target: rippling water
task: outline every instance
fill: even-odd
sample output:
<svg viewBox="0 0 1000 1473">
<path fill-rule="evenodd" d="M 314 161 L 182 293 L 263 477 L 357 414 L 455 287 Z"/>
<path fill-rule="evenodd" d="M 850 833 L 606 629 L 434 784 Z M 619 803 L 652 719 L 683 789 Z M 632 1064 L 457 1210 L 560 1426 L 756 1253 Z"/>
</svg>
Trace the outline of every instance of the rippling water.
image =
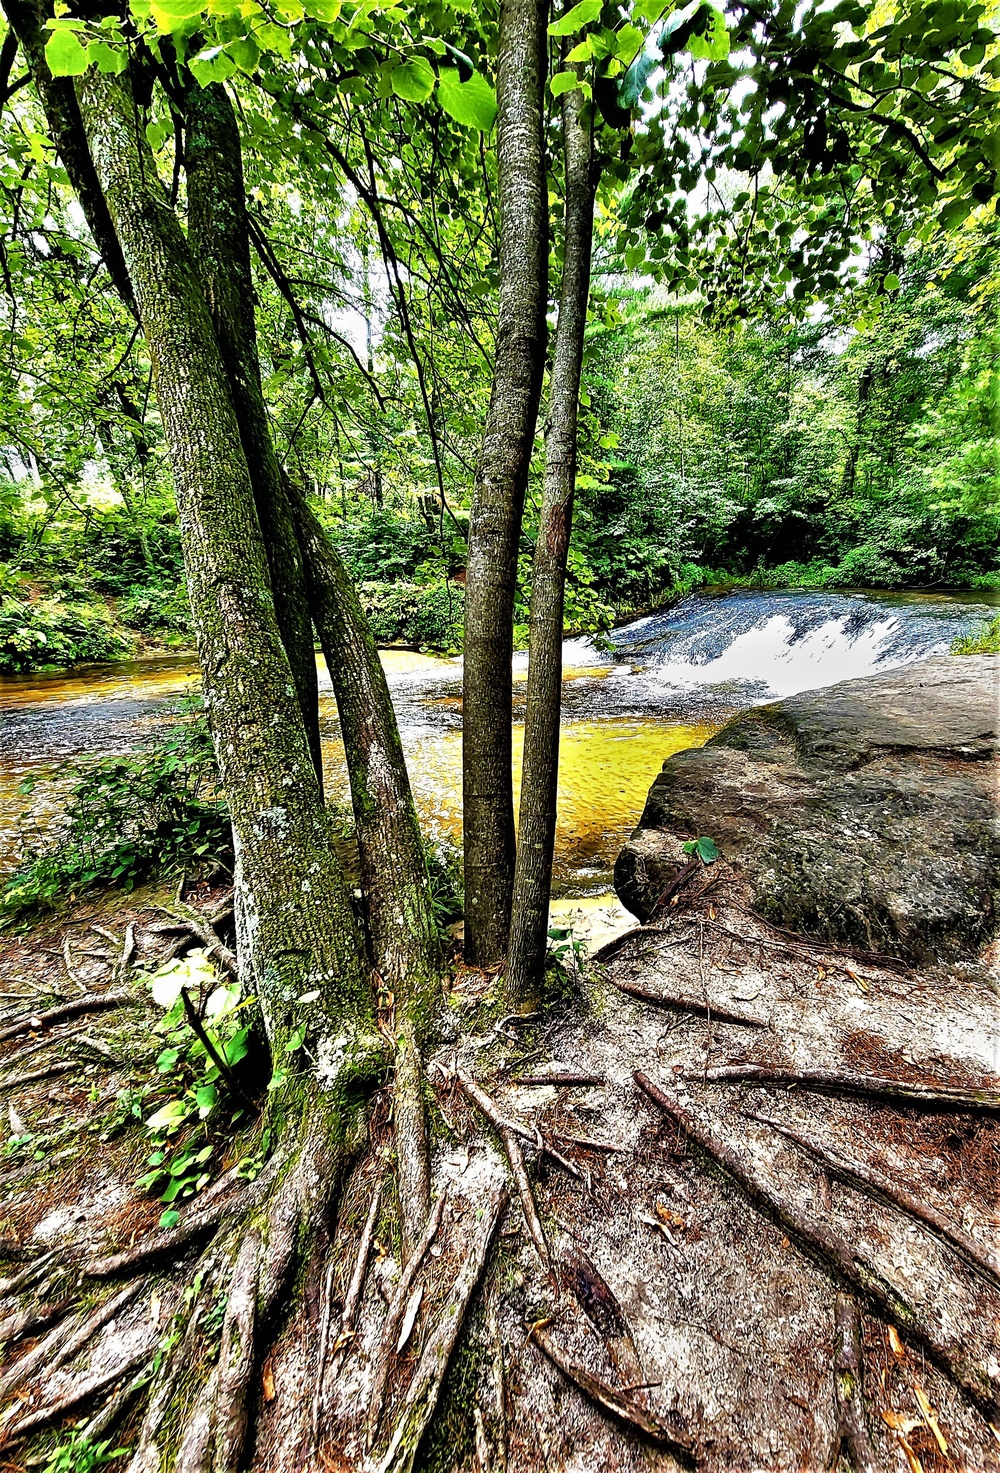
<svg viewBox="0 0 1000 1473">
<path fill-rule="evenodd" d="M 691 595 L 666 610 L 614 631 L 609 641 L 567 640 L 564 651 L 563 724 L 555 893 L 582 896 L 606 889 L 616 853 L 640 815 L 649 785 L 667 756 L 684 747 L 701 745 L 736 709 L 900 665 L 942 650 L 993 610 L 975 596 L 743 593 L 718 596 Z M 58 785 L 44 780 L 64 758 L 86 754 L 129 752 L 168 718 L 181 693 L 197 684 L 194 659 L 175 656 L 52 676 L 0 679 L 0 865 L 10 865 L 18 853 L 17 820 L 27 801 L 16 790 L 26 776 L 42 777 L 33 801 L 52 810 L 61 802 Z M 461 661 L 389 649 L 382 656 L 393 694 L 418 806 L 430 832 L 461 837 Z M 335 706 L 327 673 L 320 661 L 322 723 L 327 784 L 331 795 L 346 800 L 348 792 Z M 513 665 L 515 775 L 519 773 L 527 656 L 517 655 Z"/>
</svg>

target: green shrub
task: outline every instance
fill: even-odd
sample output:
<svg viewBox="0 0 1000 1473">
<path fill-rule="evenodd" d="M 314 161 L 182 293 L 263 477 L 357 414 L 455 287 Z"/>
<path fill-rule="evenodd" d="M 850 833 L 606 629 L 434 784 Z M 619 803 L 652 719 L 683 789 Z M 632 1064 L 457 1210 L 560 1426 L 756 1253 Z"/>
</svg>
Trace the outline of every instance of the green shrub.
<svg viewBox="0 0 1000 1473">
<path fill-rule="evenodd" d="M 157 742 L 134 756 L 105 758 L 62 770 L 73 778 L 64 822 L 56 833 L 41 833 L 0 892 L 0 922 L 55 906 L 79 892 L 105 884 L 130 889 L 143 880 L 184 871 L 207 870 L 232 864 L 232 840 L 227 808 L 216 790 L 217 776 L 213 750 L 204 717 L 199 712 L 171 727 Z"/>
<path fill-rule="evenodd" d="M 454 651 L 461 647 L 464 603 L 462 588 L 443 579 L 425 584 L 368 582 L 359 585 L 359 597 L 378 644 L 408 643 L 439 651 Z"/>
<path fill-rule="evenodd" d="M 438 928 L 443 933 L 448 926 L 462 919 L 464 912 L 464 887 L 462 850 L 447 839 L 431 839 L 425 837 L 423 842 L 433 909 Z"/>
<path fill-rule="evenodd" d="M 152 585 L 136 587 L 119 602 L 118 609 L 119 617 L 126 626 L 147 633 L 168 633 L 189 634 L 191 629 L 190 610 L 185 587 L 181 584 L 165 587 Z"/>
<path fill-rule="evenodd" d="M 87 661 L 107 661 L 117 659 L 129 653 L 132 647 L 126 636 L 112 626 L 104 609 L 70 605 L 52 600 L 39 600 L 29 604 L 5 597 L 0 605 L 0 675 L 16 674 L 57 669 Z"/>
<path fill-rule="evenodd" d="M 1000 615 L 996 615 L 988 621 L 984 621 L 978 629 L 956 639 L 951 646 L 951 653 L 955 655 L 967 655 L 993 653 L 1000 653 Z"/>
</svg>

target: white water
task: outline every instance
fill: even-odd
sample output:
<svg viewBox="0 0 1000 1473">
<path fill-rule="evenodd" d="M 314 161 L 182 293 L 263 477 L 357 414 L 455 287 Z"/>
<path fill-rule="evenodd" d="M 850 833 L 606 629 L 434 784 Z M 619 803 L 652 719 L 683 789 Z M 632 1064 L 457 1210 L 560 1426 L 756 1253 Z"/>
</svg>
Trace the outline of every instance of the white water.
<svg viewBox="0 0 1000 1473">
<path fill-rule="evenodd" d="M 903 665 L 914 658 L 912 653 L 889 649 L 891 638 L 900 629 L 897 617 L 887 617 L 859 630 L 848 631 L 846 618 L 831 619 L 797 638 L 794 623 L 785 614 L 774 614 L 734 638 L 718 656 L 703 663 L 664 660 L 655 667 L 656 678 L 666 686 L 685 688 L 733 683 L 762 685 L 771 697 L 780 698 Z M 948 650 L 947 640 L 941 640 L 940 651 Z M 938 650 L 923 650 L 923 656 Z"/>
</svg>

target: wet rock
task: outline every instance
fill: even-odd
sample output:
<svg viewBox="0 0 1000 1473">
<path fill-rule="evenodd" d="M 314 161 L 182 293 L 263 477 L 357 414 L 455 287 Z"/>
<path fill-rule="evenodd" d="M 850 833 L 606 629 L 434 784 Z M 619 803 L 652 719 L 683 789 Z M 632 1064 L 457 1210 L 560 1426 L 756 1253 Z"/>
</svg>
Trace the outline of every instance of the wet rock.
<svg viewBox="0 0 1000 1473">
<path fill-rule="evenodd" d="M 996 656 L 937 657 L 897 670 L 804 694 L 742 714 L 701 748 L 669 757 L 651 789 L 641 821 L 616 862 L 615 887 L 626 908 L 645 922 L 683 859 L 683 840 L 709 834 L 753 889 L 755 907 L 772 920 L 806 932 L 919 960 L 933 960 L 967 953 L 996 932 L 1000 918 L 1000 828 L 996 764 L 1000 662 Z"/>
</svg>

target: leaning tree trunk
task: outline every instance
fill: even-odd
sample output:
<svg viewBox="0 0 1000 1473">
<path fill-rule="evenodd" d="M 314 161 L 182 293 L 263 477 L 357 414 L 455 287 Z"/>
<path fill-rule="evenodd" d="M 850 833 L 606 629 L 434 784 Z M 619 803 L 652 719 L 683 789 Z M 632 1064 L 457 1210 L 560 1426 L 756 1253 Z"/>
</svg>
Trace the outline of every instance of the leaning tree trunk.
<svg viewBox="0 0 1000 1473">
<path fill-rule="evenodd" d="M 526 716 L 518 845 L 507 981 L 508 1001 L 519 1008 L 533 1008 L 544 969 L 556 821 L 561 695 L 564 592 L 576 473 L 578 403 L 589 292 L 596 180 L 591 128 L 582 91 L 575 89 L 563 95 L 565 194 L 564 258 L 554 363 L 550 386 L 544 493 L 533 567 Z"/>
<path fill-rule="evenodd" d="M 277 610 L 286 609 L 282 633 L 296 670 L 300 702 L 309 697 L 318 749 L 315 664 L 312 647 L 312 611 L 331 674 L 346 752 L 359 844 L 362 889 L 374 963 L 395 1004 L 397 1024 L 394 1111 L 404 1242 L 408 1248 L 422 1232 L 428 1209 L 429 1175 L 419 1047 L 437 991 L 440 958 L 423 849 L 395 715 L 377 649 L 354 589 L 323 528 L 278 464 L 264 408 L 252 301 L 249 248 L 240 139 L 229 97 L 219 84 L 202 90 L 192 84 L 187 93 L 188 138 L 185 152 L 191 241 L 219 336 L 269 554 L 273 585 L 283 588 Z"/>
<path fill-rule="evenodd" d="M 465 609 L 463 780 L 466 960 L 484 966 L 498 961 L 507 949 L 515 853 L 512 780 L 511 717 L 512 616 L 516 589 L 518 543 L 540 397 L 546 341 L 548 218 L 543 129 L 547 6 L 543 0 L 505 0 L 501 7 L 497 84 L 500 301 L 493 386 L 471 510 Z"/>
<path fill-rule="evenodd" d="M 322 786 L 322 755 L 319 726 L 318 691 L 312 622 L 309 611 L 302 556 L 264 405 L 257 344 L 241 144 L 232 105 L 223 85 L 216 83 L 202 89 L 192 79 L 184 90 L 186 133 L 184 157 L 187 192 L 189 241 L 219 340 L 251 480 L 267 556 L 279 630 L 289 659 L 316 770 Z"/>
<path fill-rule="evenodd" d="M 173 469 L 187 579 L 205 697 L 224 792 L 230 805 L 240 880 L 241 969 L 260 1002 L 274 1057 L 293 1033 L 305 1032 L 321 1083 L 342 1086 L 345 1075 L 369 1066 L 372 1049 L 370 983 L 334 845 L 331 820 L 323 805 L 288 661 L 276 620 L 261 529 L 226 372 L 198 272 L 147 145 L 136 129 L 134 104 L 127 80 L 88 71 L 76 84 L 86 139 L 132 282 L 153 369 L 156 393 Z"/>
<path fill-rule="evenodd" d="M 356 592 L 337 553 L 303 495 L 296 494 L 294 505 L 308 576 L 311 607 L 334 686 L 349 772 L 360 859 L 362 895 L 365 900 L 373 958 L 381 981 L 395 999 L 395 1045 L 394 1112 L 404 1252 L 408 1257 L 425 1226 L 429 1202 L 429 1172 L 420 1051 L 439 992 L 441 956 L 420 832 L 391 697 L 373 637 Z"/>
</svg>

